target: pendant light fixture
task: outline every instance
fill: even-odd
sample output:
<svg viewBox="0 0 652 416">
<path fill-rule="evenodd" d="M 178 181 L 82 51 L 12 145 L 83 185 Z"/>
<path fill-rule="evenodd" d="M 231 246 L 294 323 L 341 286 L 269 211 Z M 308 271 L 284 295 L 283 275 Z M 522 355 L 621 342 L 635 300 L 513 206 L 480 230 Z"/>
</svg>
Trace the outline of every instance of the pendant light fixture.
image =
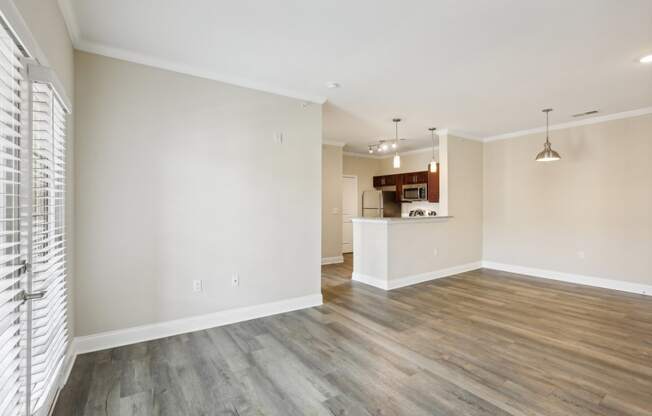
<svg viewBox="0 0 652 416">
<path fill-rule="evenodd" d="M 432 139 L 432 158 L 430 163 L 429 164 L 429 169 L 431 173 L 433 173 L 437 172 L 437 162 L 435 159 L 435 134 L 436 128 L 432 127 L 428 129 L 431 133 Z"/>
<path fill-rule="evenodd" d="M 398 123 L 402 120 L 399 118 L 394 118 L 393 121 L 395 124 L 395 142 L 393 146 L 395 150 L 395 154 L 393 160 L 393 167 L 396 168 L 400 168 L 400 157 L 398 153 Z"/>
<path fill-rule="evenodd" d="M 549 140 L 549 113 L 554 110 L 550 108 L 542 110 L 546 115 L 546 141 L 544 144 L 544 150 L 538 153 L 535 160 L 542 162 L 552 161 L 556 161 L 562 159 L 558 152 L 552 150 L 550 141 Z"/>
</svg>

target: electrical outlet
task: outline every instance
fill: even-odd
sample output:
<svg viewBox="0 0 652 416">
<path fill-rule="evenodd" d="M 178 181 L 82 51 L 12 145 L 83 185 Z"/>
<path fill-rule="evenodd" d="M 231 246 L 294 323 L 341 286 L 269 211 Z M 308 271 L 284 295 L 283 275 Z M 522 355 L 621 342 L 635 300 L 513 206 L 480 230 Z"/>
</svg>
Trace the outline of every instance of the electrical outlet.
<svg viewBox="0 0 652 416">
<path fill-rule="evenodd" d="M 239 285 L 239 275 L 236 271 L 232 276 L 232 286 L 234 287 L 238 287 Z"/>
<path fill-rule="evenodd" d="M 282 145 L 284 141 L 284 134 L 281 132 L 278 132 L 274 133 L 274 142 L 279 145 Z"/>
<path fill-rule="evenodd" d="M 433 250 L 433 256 L 438 256 L 438 250 L 439 249 L 435 248 Z"/>
<path fill-rule="evenodd" d="M 579 258 L 580 259 L 585 259 L 585 252 L 583 251 L 579 251 L 578 250 L 577 255 Z"/>
<path fill-rule="evenodd" d="M 202 280 L 193 280 L 193 291 L 196 292 L 201 292 L 202 290 Z"/>
</svg>

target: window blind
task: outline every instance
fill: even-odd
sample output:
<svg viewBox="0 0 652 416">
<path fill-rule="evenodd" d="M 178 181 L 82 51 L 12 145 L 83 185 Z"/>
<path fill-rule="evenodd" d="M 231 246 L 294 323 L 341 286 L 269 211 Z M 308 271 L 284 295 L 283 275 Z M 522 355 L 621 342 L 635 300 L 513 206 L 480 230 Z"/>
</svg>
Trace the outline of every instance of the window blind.
<svg viewBox="0 0 652 416">
<path fill-rule="evenodd" d="M 21 157 L 22 133 L 21 110 L 23 97 L 24 73 L 20 59 L 22 55 L 14 40 L 4 26 L 0 26 L 0 416 L 16 416 L 24 413 L 24 388 L 23 384 L 24 356 L 22 349 L 21 292 L 25 287 L 25 275 L 22 264 L 26 259 L 26 240 L 21 238 L 21 207 L 26 207 L 25 198 L 21 198 Z"/>
<path fill-rule="evenodd" d="M 32 332 L 31 345 L 31 373 L 30 384 L 31 407 L 33 411 L 38 409 L 48 401 L 48 394 L 54 390 L 53 385 L 64 358 L 68 342 L 66 296 L 66 242 L 64 237 L 65 173 L 65 135 L 66 129 L 65 118 L 66 112 L 49 84 L 33 82 L 32 87 L 32 274 L 32 292 L 45 291 L 44 298 L 32 300 L 31 327 Z"/>
<path fill-rule="evenodd" d="M 67 108 L 53 87 L 58 84 L 51 70 L 38 65 L 33 59 L 26 60 L 27 53 L 0 17 L 0 416 L 20 416 L 45 413 L 53 398 L 68 344 L 66 283 L 65 199 L 66 141 L 66 122 Z"/>
</svg>

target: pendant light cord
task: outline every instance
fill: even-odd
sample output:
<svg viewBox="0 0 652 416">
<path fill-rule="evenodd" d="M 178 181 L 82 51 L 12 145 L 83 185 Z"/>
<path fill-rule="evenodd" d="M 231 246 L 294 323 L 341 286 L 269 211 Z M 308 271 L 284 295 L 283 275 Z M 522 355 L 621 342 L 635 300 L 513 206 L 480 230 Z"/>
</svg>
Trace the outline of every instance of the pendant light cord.
<svg viewBox="0 0 652 416">
<path fill-rule="evenodd" d="M 431 131 L 432 141 L 432 158 L 434 161 L 434 156 L 435 156 L 434 152 L 435 146 L 435 141 L 434 137 L 435 131 L 433 130 Z"/>
<path fill-rule="evenodd" d="M 398 121 L 396 121 L 395 124 L 395 155 L 399 154 L 398 153 Z"/>
<path fill-rule="evenodd" d="M 550 109 L 545 109 L 547 110 L 544 110 L 546 114 L 546 144 L 549 144 L 549 112 L 553 110 Z"/>
</svg>

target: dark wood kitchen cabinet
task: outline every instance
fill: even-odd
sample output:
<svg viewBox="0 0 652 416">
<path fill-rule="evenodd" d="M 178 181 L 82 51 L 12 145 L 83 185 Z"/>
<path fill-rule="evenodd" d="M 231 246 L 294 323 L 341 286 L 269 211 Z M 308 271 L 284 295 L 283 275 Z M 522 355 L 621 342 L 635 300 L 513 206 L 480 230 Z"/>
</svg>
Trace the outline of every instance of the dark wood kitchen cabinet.
<svg viewBox="0 0 652 416">
<path fill-rule="evenodd" d="M 403 179 L 403 183 L 408 184 L 420 184 L 427 183 L 428 181 L 428 172 L 426 171 L 421 171 L 419 172 L 415 172 L 402 174 Z"/>
<path fill-rule="evenodd" d="M 397 176 L 399 175 L 385 175 L 381 176 L 374 176 L 373 179 L 373 186 L 376 188 L 386 186 L 395 186 L 397 182 Z"/>
<path fill-rule="evenodd" d="M 402 175 L 395 175 L 396 177 L 396 196 L 395 200 L 400 203 L 402 201 L 403 189 L 402 190 L 403 184 L 403 179 L 404 179 Z"/>
<path fill-rule="evenodd" d="M 387 186 L 396 186 L 396 196 L 398 202 L 402 197 L 402 189 L 404 185 L 427 184 L 428 188 L 427 198 L 429 202 L 439 202 L 439 163 L 437 172 L 433 173 L 429 172 L 429 170 L 423 171 L 399 174 L 375 176 L 373 178 L 373 185 L 375 188 L 379 188 Z"/>
<path fill-rule="evenodd" d="M 437 163 L 437 171 L 433 173 L 429 171 L 426 172 L 427 176 L 428 191 L 427 194 L 428 198 L 428 202 L 435 203 L 439 203 L 439 195 L 440 191 L 439 184 L 439 174 L 440 170 L 439 167 L 439 163 Z"/>
</svg>

